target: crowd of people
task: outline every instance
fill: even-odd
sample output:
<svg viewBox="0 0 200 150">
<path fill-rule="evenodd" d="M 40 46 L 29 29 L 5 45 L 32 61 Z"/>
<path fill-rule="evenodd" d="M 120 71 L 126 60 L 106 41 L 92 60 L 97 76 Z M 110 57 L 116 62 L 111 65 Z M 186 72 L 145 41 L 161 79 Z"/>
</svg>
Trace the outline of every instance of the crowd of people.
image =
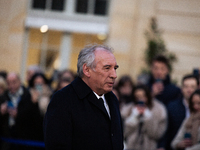
<svg viewBox="0 0 200 150">
<path fill-rule="evenodd" d="M 124 76 L 120 78 L 114 89 L 114 93 L 118 96 L 121 115 L 123 120 L 125 149 L 130 150 L 184 150 L 182 149 L 191 150 L 200 150 L 200 124 L 199 120 L 200 98 L 199 94 L 200 90 L 199 85 L 199 74 L 188 74 L 183 76 L 181 88 L 177 86 L 170 81 L 169 63 L 166 57 L 160 55 L 154 58 L 151 65 L 151 69 L 150 73 L 145 80 L 138 80 L 136 84 L 133 83 L 130 76 Z"/>
<path fill-rule="evenodd" d="M 51 85 L 51 80 L 48 79 L 45 74 L 40 67 L 36 66 L 30 66 L 27 71 L 27 86 L 23 84 L 20 78 L 19 74 L 13 72 L 9 73 L 1 70 L 0 77 L 0 139 L 1 137 L 0 146 L 0 150 L 29 150 L 44 149 L 44 145 L 43 126 L 43 120 L 50 100 L 53 93 L 67 85 L 73 81 L 76 75 L 70 70 L 64 70 L 58 73 L 57 78 L 57 85 L 54 90 Z"/>
<path fill-rule="evenodd" d="M 134 83 L 133 79 L 128 75 L 121 76 L 117 81 L 113 89 L 113 92 L 119 100 L 119 107 L 121 114 L 124 133 L 124 150 L 171 150 L 173 149 L 200 150 L 200 98 L 199 75 L 190 74 L 183 76 L 181 88 L 172 83 L 170 79 L 169 63 L 166 57 L 160 55 L 154 58 L 151 65 L 151 70 L 145 82 L 138 81 Z M 31 150 L 44 149 L 44 145 L 38 146 L 37 143 L 44 141 L 43 132 L 43 120 L 49 103 L 53 94 L 69 84 L 76 78 L 76 74 L 72 71 L 67 69 L 59 72 L 56 77 L 57 86 L 54 89 L 51 84 L 53 80 L 48 79 L 40 67 L 36 66 L 30 66 L 27 70 L 27 84 L 26 86 L 21 82 L 19 74 L 13 72 L 9 73 L 1 71 L 0 76 L 0 138 L 1 136 L 0 147 L 1 150 L 20 150 L 27 149 Z M 26 143 L 28 139 L 29 144 Z"/>
</svg>

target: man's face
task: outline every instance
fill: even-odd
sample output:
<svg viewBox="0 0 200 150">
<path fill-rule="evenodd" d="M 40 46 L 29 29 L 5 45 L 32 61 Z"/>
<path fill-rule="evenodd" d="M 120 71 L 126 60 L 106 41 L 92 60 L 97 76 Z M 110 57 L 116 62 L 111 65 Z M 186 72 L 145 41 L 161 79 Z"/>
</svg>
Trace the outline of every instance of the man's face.
<svg viewBox="0 0 200 150">
<path fill-rule="evenodd" d="M 186 79 L 183 81 L 182 90 L 183 95 L 186 100 L 188 100 L 193 92 L 198 88 L 197 81 L 193 78 L 189 78 L 187 79 Z"/>
<path fill-rule="evenodd" d="M 13 74 L 14 75 L 9 75 L 7 78 L 8 90 L 11 92 L 9 93 L 15 94 L 19 89 L 21 85 L 21 83 L 17 76 Z"/>
<path fill-rule="evenodd" d="M 104 52 L 103 48 L 97 48 L 95 52 L 95 59 L 96 67 L 93 69 L 89 68 L 90 75 L 89 80 L 91 89 L 99 95 L 105 94 L 106 93 L 112 91 L 115 80 L 117 78 L 116 71 L 116 70 L 118 67 L 117 63 L 113 54 L 105 51 Z"/>
<path fill-rule="evenodd" d="M 161 62 L 156 61 L 154 62 L 153 63 L 151 69 L 152 74 L 155 79 L 160 79 L 164 80 L 165 79 L 169 72 L 168 67 L 166 66 L 167 65 Z"/>
</svg>

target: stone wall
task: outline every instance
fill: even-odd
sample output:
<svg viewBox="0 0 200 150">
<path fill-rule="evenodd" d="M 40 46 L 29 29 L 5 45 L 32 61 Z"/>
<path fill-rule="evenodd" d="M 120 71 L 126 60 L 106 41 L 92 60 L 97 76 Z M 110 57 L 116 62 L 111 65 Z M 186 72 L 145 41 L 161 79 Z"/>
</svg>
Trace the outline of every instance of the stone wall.
<svg viewBox="0 0 200 150">
<path fill-rule="evenodd" d="M 165 42 L 166 46 L 168 50 L 173 52 L 177 55 L 178 59 L 177 63 L 174 64 L 174 70 L 172 74 L 173 79 L 177 81 L 180 86 L 181 77 L 188 73 L 192 73 L 193 68 L 200 68 L 200 8 L 200 1 L 198 0 L 132 0 L 127 0 L 123 1 L 119 0 L 112 0 L 112 8 L 110 14 L 110 30 L 108 44 L 114 47 L 117 60 L 120 66 L 118 73 L 118 77 L 124 74 L 129 74 L 135 79 L 140 73 L 142 68 L 145 67 L 144 58 L 144 53 L 146 46 L 146 40 L 144 34 L 145 30 L 149 28 L 150 17 L 156 17 L 157 19 L 159 28 L 163 31 L 163 38 Z"/>
<path fill-rule="evenodd" d="M 20 72 L 22 52 L 23 46 L 24 25 L 24 21 L 26 14 L 26 0 L 1 0 L 0 3 L 0 53 L 1 53 L 0 57 L 0 61 L 1 67 L 0 65 L 0 70 L 5 70 L 9 72 L 11 71 Z"/>
</svg>

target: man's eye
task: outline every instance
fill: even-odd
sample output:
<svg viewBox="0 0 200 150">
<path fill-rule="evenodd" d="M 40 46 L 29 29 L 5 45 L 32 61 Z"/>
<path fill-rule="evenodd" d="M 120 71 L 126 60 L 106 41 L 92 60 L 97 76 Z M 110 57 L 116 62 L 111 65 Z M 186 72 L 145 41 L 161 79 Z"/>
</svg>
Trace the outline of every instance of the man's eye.
<svg viewBox="0 0 200 150">
<path fill-rule="evenodd" d="M 116 70 L 120 67 L 117 65 L 113 68 Z"/>
</svg>

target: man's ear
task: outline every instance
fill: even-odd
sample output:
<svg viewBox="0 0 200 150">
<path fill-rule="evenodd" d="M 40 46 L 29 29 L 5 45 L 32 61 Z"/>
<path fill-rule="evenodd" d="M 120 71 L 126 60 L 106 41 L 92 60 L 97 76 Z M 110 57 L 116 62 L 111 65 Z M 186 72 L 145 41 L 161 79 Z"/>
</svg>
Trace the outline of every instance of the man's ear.
<svg viewBox="0 0 200 150">
<path fill-rule="evenodd" d="M 89 72 L 90 68 L 86 66 L 88 65 L 84 64 L 83 66 L 83 71 L 84 75 L 88 77 L 89 79 L 90 75 L 90 70 Z"/>
</svg>

